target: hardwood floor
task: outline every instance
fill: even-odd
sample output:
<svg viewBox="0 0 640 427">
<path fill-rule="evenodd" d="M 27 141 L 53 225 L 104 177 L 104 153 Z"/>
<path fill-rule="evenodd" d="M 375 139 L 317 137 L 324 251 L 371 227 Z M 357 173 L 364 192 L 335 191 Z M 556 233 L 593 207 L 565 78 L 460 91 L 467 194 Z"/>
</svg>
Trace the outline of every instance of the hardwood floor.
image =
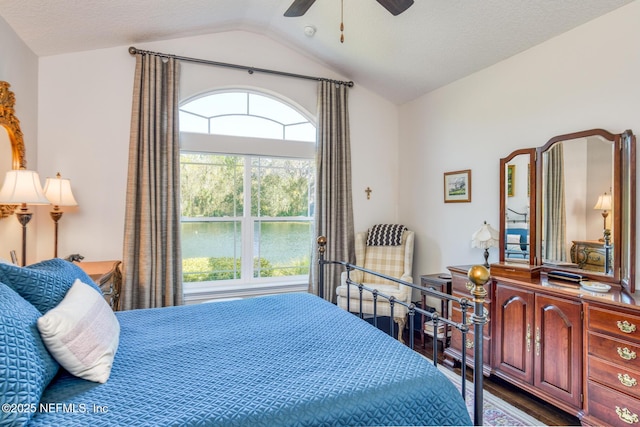
<svg viewBox="0 0 640 427">
<path fill-rule="evenodd" d="M 488 391 L 492 394 L 506 401 L 515 407 L 532 416 L 549 426 L 581 426 L 578 418 L 555 407 L 532 395 L 494 376 L 484 378 L 484 389 Z M 433 355 L 431 337 L 425 339 L 425 348 L 423 349 L 418 332 L 415 337 L 415 341 L 414 350 L 431 359 Z M 440 363 L 443 359 L 442 346 L 440 345 L 438 350 L 438 357 Z M 472 379 L 472 373 L 468 370 L 467 378 Z M 458 368 L 456 373 L 461 374 Z"/>
</svg>

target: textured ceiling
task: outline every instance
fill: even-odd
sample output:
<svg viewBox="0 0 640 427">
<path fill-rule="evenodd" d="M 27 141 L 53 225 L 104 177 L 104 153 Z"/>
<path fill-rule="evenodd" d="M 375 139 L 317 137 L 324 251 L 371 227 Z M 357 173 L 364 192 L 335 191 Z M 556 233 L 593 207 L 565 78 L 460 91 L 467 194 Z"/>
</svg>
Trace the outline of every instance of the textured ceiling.
<svg viewBox="0 0 640 427">
<path fill-rule="evenodd" d="M 232 30 L 245 30 L 263 34 L 318 59 L 358 85 L 362 85 L 395 103 L 403 103 L 527 49 L 628 3 L 633 0 L 417 0 L 404 14 L 394 17 L 374 0 L 344 0 L 345 43 L 339 42 L 340 0 L 317 0 L 302 18 L 286 18 L 282 16 L 292 0 L 0 0 L 0 15 L 38 56 L 44 56 Z M 318 30 L 313 37 L 306 37 L 303 30 L 306 25 L 314 25 Z"/>
</svg>

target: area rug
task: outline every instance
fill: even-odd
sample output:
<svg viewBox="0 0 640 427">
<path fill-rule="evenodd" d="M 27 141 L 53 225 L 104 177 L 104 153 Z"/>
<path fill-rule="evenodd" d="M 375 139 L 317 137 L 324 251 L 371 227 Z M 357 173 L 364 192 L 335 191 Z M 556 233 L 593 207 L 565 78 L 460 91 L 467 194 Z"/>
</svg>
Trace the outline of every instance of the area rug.
<svg viewBox="0 0 640 427">
<path fill-rule="evenodd" d="M 483 389 L 484 404 L 483 425 L 488 426 L 545 426 L 545 424 L 534 418 L 508 403 Z M 466 405 L 473 422 L 473 390 L 474 385 L 471 381 L 467 381 L 466 386 Z M 439 368 L 456 386 L 461 391 L 461 377 L 448 369 L 440 366 Z"/>
</svg>

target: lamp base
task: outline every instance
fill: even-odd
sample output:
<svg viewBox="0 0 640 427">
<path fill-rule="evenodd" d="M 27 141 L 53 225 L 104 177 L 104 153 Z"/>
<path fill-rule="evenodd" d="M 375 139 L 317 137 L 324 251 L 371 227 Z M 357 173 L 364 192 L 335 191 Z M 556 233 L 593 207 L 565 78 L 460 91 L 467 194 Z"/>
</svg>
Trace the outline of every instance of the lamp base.
<svg viewBox="0 0 640 427">
<path fill-rule="evenodd" d="M 22 203 L 20 210 L 16 211 L 16 217 L 22 226 L 22 251 L 21 266 L 26 266 L 26 245 L 27 235 L 26 231 L 27 229 L 27 225 L 32 217 L 32 213 L 27 211 L 26 204 Z"/>
<path fill-rule="evenodd" d="M 489 252 L 488 248 L 485 248 L 484 253 L 484 259 L 485 261 L 483 265 L 484 265 L 484 267 L 488 268 L 490 267 L 488 262 Z"/>
</svg>

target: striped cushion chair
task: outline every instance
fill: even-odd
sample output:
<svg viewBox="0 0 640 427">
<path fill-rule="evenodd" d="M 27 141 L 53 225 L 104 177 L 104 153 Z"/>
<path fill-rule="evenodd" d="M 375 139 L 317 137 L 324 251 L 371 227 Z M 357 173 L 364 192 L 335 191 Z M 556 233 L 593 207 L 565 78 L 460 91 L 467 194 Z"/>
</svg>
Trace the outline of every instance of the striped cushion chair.
<svg viewBox="0 0 640 427">
<path fill-rule="evenodd" d="M 379 225 L 373 227 L 366 232 L 357 233 L 355 239 L 356 265 L 360 267 L 408 282 L 412 283 L 412 267 L 414 247 L 414 232 L 408 230 L 403 226 L 391 226 L 396 228 L 391 230 L 391 234 L 396 233 L 398 238 L 385 241 L 373 238 L 380 227 L 391 227 L 388 225 Z M 360 271 L 355 270 L 350 272 L 350 280 L 375 289 L 382 293 L 393 297 L 410 305 L 412 294 L 412 288 Z M 351 285 L 347 295 L 346 271 L 342 275 L 341 285 L 337 289 L 337 305 L 346 310 L 348 300 L 350 312 L 360 313 L 360 297 L 357 285 Z M 408 311 L 406 307 L 395 303 L 393 317 L 398 326 L 398 339 L 403 342 L 402 335 Z M 374 312 L 372 292 L 363 291 L 362 311 L 363 315 L 372 315 Z M 386 298 L 377 297 L 377 316 L 391 316 L 390 305 Z"/>
</svg>

